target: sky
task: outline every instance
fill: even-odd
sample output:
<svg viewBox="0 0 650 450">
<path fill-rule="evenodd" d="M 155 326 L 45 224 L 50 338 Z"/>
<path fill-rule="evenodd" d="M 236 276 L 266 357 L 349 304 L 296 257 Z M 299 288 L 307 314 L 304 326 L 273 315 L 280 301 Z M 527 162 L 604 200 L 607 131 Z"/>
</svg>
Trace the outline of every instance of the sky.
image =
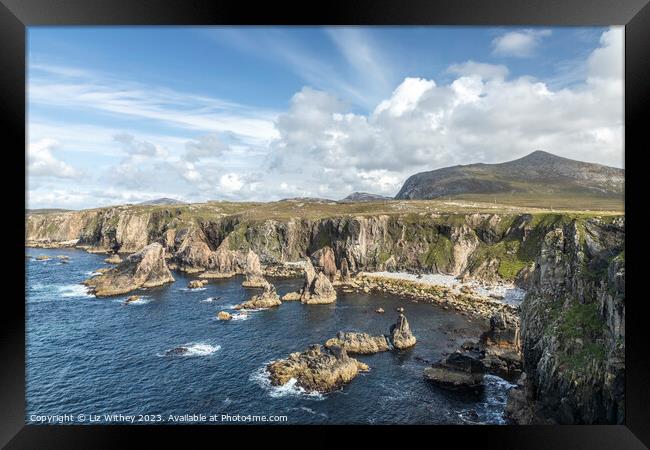
<svg viewBox="0 0 650 450">
<path fill-rule="evenodd" d="M 193 203 L 214 200 L 243 201 L 272 201 L 293 197 L 342 198 L 355 191 L 394 196 L 408 177 L 415 173 L 460 164 L 505 162 L 541 149 L 564 157 L 624 168 L 623 64 L 624 28 L 404 27 L 29 27 L 28 32 L 27 117 L 27 207 L 79 209 L 139 202 L 166 196 Z"/>
</svg>

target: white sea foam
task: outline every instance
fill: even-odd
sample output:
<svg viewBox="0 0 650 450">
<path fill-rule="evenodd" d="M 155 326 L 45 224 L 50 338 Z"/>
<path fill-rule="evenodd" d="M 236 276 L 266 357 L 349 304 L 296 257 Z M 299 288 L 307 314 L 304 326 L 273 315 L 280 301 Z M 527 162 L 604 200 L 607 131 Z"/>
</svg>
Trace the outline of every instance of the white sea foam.
<svg viewBox="0 0 650 450">
<path fill-rule="evenodd" d="M 157 355 L 159 356 L 170 356 L 187 357 L 191 357 L 208 356 L 216 352 L 221 349 L 221 345 L 212 345 L 207 343 L 201 342 L 197 343 L 189 343 L 177 346 L 173 348 L 185 348 L 186 352 L 181 354 L 175 355 L 167 355 L 167 352 L 174 349 L 167 350 L 165 353 Z"/>
<path fill-rule="evenodd" d="M 195 288 L 191 288 L 185 287 L 183 288 L 179 288 L 179 290 L 184 291 L 190 291 L 194 292 L 199 291 L 204 291 L 208 289 L 205 287 Z"/>
<path fill-rule="evenodd" d="M 152 298 L 148 296 L 140 296 L 137 300 L 131 301 L 127 303 L 125 303 L 126 299 L 123 299 L 115 300 L 125 306 L 138 305 L 142 305 L 150 303 L 152 300 Z"/>
<path fill-rule="evenodd" d="M 232 314 L 231 319 L 231 320 L 238 321 L 242 321 L 247 320 L 251 317 L 250 315 L 243 312 L 238 313 Z"/>
<path fill-rule="evenodd" d="M 293 378 L 283 385 L 277 386 L 272 385 L 270 379 L 270 374 L 267 369 L 266 364 L 251 375 L 250 380 L 255 382 L 267 392 L 271 398 L 280 398 L 289 396 L 307 398 L 317 400 L 323 400 L 325 397 L 317 391 L 309 392 L 297 385 L 297 380 Z"/>
<path fill-rule="evenodd" d="M 101 275 L 101 272 L 92 271 L 89 271 L 85 272 L 85 275 L 92 277 L 96 276 Z"/>
<path fill-rule="evenodd" d="M 209 297 L 200 301 L 203 303 L 209 303 L 217 301 L 221 298 L 219 297 Z"/>
<path fill-rule="evenodd" d="M 69 298 L 84 298 L 93 297 L 93 295 L 88 292 L 88 288 L 86 286 L 79 284 L 71 284 L 67 285 L 57 286 L 56 289 L 59 295 L 59 296 Z"/>
</svg>

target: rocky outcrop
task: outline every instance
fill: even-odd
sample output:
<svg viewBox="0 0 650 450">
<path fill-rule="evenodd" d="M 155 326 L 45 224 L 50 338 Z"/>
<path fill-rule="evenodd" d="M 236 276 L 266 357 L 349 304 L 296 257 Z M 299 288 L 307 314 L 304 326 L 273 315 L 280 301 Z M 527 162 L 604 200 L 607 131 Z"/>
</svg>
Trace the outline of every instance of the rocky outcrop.
<svg viewBox="0 0 650 450">
<path fill-rule="evenodd" d="M 520 341 L 520 322 L 518 318 L 502 313 L 496 313 L 490 319 L 490 328 L 480 336 L 480 347 L 482 351 L 482 362 L 488 371 L 507 379 L 514 380 L 521 374 L 522 362 L 522 357 Z"/>
<path fill-rule="evenodd" d="M 364 271 L 388 270 L 441 273 L 490 280 L 504 279 L 528 284 L 524 276 L 539 253 L 544 235 L 570 216 L 561 214 L 491 213 L 439 213 L 429 208 L 415 209 L 408 201 L 390 206 L 392 213 L 361 214 L 321 213 L 315 218 L 298 210 L 292 219 L 276 215 L 276 208 L 288 208 L 287 202 L 272 206 L 253 205 L 246 213 L 228 212 L 215 205 L 144 206 L 124 206 L 75 212 L 27 215 L 26 242 L 28 246 L 74 246 L 94 252 L 135 252 L 154 242 L 160 243 L 171 257 L 169 262 L 182 271 L 200 273 L 205 278 L 220 278 L 244 273 L 248 251 L 254 251 L 266 267 L 284 268 L 283 263 L 298 261 L 310 255 L 315 257 L 317 265 L 322 265 L 328 279 L 339 267 L 342 280 L 349 274 Z M 245 204 L 231 206 L 244 210 Z M 269 214 L 264 219 L 257 218 L 261 214 Z M 586 219 L 578 217 L 577 222 L 584 223 Z"/>
<path fill-rule="evenodd" d="M 199 289 L 203 287 L 207 284 L 208 281 L 207 280 L 203 280 L 197 279 L 199 280 L 191 280 L 188 284 L 188 288 L 191 289 Z"/>
<path fill-rule="evenodd" d="M 349 266 L 346 258 L 343 258 L 341 262 L 341 267 L 340 271 L 341 281 L 346 282 L 350 281 L 351 275 L 349 270 Z"/>
<path fill-rule="evenodd" d="M 245 272 L 246 280 L 241 284 L 245 287 L 258 288 L 262 288 L 266 286 L 267 282 L 264 278 L 262 269 L 259 257 L 256 253 L 251 250 L 249 250 L 246 259 Z"/>
<path fill-rule="evenodd" d="M 165 262 L 165 250 L 159 243 L 153 243 L 136 253 L 128 256 L 123 262 L 107 271 L 85 281 L 84 284 L 90 287 L 92 292 L 98 297 L 117 295 L 123 294 L 141 288 L 148 288 L 162 285 L 175 281 Z"/>
<path fill-rule="evenodd" d="M 325 276 L 332 282 L 335 280 L 337 273 L 337 269 L 335 257 L 334 253 L 331 247 L 325 246 L 315 252 L 311 256 L 311 260 L 314 266 L 320 269 Z"/>
<path fill-rule="evenodd" d="M 243 309 L 264 309 L 281 305 L 280 297 L 276 292 L 275 288 L 271 283 L 266 282 L 263 293 L 254 296 L 247 301 L 235 306 L 234 309 L 238 310 Z"/>
<path fill-rule="evenodd" d="M 302 295 L 298 292 L 289 292 L 282 296 L 281 300 L 284 301 L 300 301 Z"/>
<path fill-rule="evenodd" d="M 296 380 L 296 385 L 310 392 L 331 392 L 348 383 L 356 377 L 359 372 L 369 371 L 368 365 L 348 356 L 346 350 L 340 347 L 333 346 L 325 350 L 319 345 L 311 345 L 307 351 L 293 353 L 286 359 L 275 361 L 266 366 L 270 376 L 270 380 L 273 385 L 284 385 L 292 379 Z"/>
<path fill-rule="evenodd" d="M 310 260 L 307 259 L 305 267 L 305 279 L 301 294 L 301 302 L 305 304 L 324 304 L 333 303 L 336 299 L 336 291 L 327 277 L 321 272 L 316 272 Z"/>
<path fill-rule="evenodd" d="M 133 296 L 129 296 L 123 303 L 125 305 L 129 304 L 133 302 L 140 300 L 140 296 L 136 295 L 131 295 Z"/>
<path fill-rule="evenodd" d="M 624 222 L 622 218 L 611 220 L 595 218 L 583 221 L 567 220 L 544 233 L 540 251 L 529 279 L 529 292 L 521 306 L 521 339 L 525 375 L 510 396 L 508 410 L 511 420 L 538 423 L 589 424 L 624 423 L 625 417 L 624 397 L 625 303 L 624 276 Z"/>
<path fill-rule="evenodd" d="M 119 264 L 123 261 L 122 260 L 118 254 L 114 254 L 103 260 L 107 263 L 112 264 Z"/>
<path fill-rule="evenodd" d="M 416 338 L 411 331 L 407 320 L 404 314 L 400 313 L 399 317 L 397 322 L 390 327 L 390 337 L 392 345 L 397 349 L 405 349 L 414 346 L 417 342 Z"/>
<path fill-rule="evenodd" d="M 217 319 L 221 321 L 228 321 L 232 319 L 232 315 L 229 313 L 225 311 L 220 311 L 217 315 Z"/>
<path fill-rule="evenodd" d="M 329 348 L 337 346 L 343 348 L 347 353 L 356 354 L 372 354 L 389 350 L 390 346 L 385 336 L 372 336 L 366 333 L 350 332 L 339 332 L 336 337 L 328 340 L 324 344 L 326 348 Z"/>
<path fill-rule="evenodd" d="M 464 388 L 476 389 L 481 387 L 484 375 L 484 367 L 477 355 L 463 352 L 456 352 L 449 355 L 442 361 L 434 364 L 424 370 L 424 375 L 425 379 L 441 387 L 457 389 Z"/>
</svg>

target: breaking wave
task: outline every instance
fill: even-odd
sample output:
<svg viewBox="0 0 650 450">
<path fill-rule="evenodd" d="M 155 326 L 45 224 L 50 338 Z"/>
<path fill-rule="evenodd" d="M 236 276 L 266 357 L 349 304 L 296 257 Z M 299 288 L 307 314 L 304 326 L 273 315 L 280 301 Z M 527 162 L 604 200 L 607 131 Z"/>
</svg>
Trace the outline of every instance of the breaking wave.
<svg viewBox="0 0 650 450">
<path fill-rule="evenodd" d="M 221 345 L 213 345 L 201 342 L 197 343 L 190 343 L 181 345 L 168 350 L 157 356 L 167 356 L 190 357 L 209 356 L 221 349 Z"/>
<path fill-rule="evenodd" d="M 315 391 L 310 392 L 297 385 L 297 380 L 293 378 L 283 385 L 277 386 L 272 385 L 270 379 L 270 374 L 267 369 L 265 364 L 251 375 L 250 380 L 257 383 L 261 388 L 268 392 L 269 396 L 272 398 L 280 398 L 289 396 L 307 398 L 317 400 L 323 400 L 325 397 L 320 393 Z"/>
<path fill-rule="evenodd" d="M 86 286 L 79 284 L 71 284 L 69 285 L 57 286 L 56 289 L 59 295 L 59 296 L 69 298 L 89 298 L 94 296 L 88 292 L 88 288 Z"/>
</svg>

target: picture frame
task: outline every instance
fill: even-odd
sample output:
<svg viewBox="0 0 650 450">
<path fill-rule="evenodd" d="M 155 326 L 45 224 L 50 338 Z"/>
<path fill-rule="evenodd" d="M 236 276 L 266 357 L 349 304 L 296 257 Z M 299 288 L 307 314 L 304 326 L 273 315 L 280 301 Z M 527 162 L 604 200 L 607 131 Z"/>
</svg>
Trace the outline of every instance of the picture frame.
<svg viewBox="0 0 650 450">
<path fill-rule="evenodd" d="M 6 217 L 8 237 L 24 233 L 25 196 L 20 194 L 20 172 L 25 173 L 25 155 L 19 155 L 26 142 L 25 68 L 27 27 L 49 25 L 370 25 L 625 25 L 625 135 L 626 187 L 625 204 L 629 246 L 626 250 L 628 269 L 626 290 L 630 293 L 626 318 L 626 425 L 554 426 L 424 426 L 401 427 L 337 426 L 331 427 L 255 426 L 254 430 L 246 427 L 172 426 L 119 426 L 25 425 L 25 310 L 17 280 L 25 277 L 24 266 L 15 263 L 23 250 L 21 242 L 11 246 L 8 267 L 14 275 L 9 278 L 11 295 L 5 295 L 4 325 L 1 332 L 3 371 L 1 384 L 0 441 L 6 448 L 111 448 L 130 445 L 134 439 L 154 435 L 160 441 L 186 444 L 186 438 L 214 439 L 214 434 L 225 432 L 246 439 L 250 433 L 300 432 L 302 436 L 317 432 L 327 439 L 336 439 L 339 430 L 358 432 L 361 439 L 395 437 L 399 440 L 412 431 L 437 443 L 443 435 L 449 442 L 485 444 L 501 448 L 647 448 L 650 444 L 650 361 L 646 347 L 650 339 L 646 320 L 648 310 L 640 286 L 644 264 L 641 208 L 643 199 L 643 154 L 647 144 L 646 121 L 650 96 L 650 7 L 647 0 L 603 1 L 576 0 L 564 1 L 497 0 L 489 1 L 365 0 L 294 4 L 266 2 L 254 6 L 247 2 L 185 0 L 134 1 L 70 0 L 0 0 L 0 99 L 3 129 L 6 139 L 5 154 L 10 160 L 6 166 L 4 186 L 11 208 Z"/>
</svg>

